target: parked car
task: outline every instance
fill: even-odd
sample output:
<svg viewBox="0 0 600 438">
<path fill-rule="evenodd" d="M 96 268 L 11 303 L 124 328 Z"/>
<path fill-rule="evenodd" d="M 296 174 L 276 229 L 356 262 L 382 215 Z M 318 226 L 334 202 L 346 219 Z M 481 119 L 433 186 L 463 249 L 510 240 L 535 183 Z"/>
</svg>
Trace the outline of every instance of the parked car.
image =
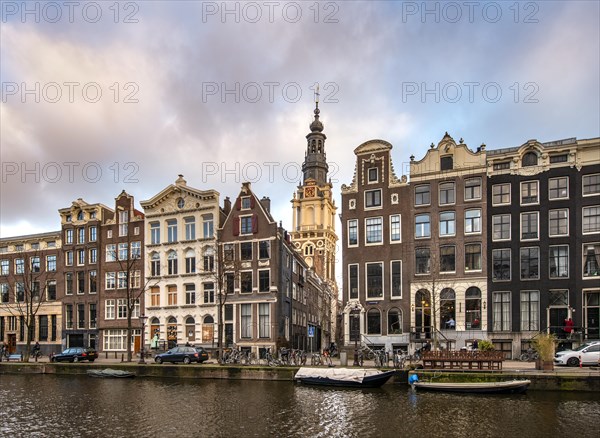
<svg viewBox="0 0 600 438">
<path fill-rule="evenodd" d="M 53 355 L 51 359 L 52 362 L 60 362 L 64 361 L 73 362 L 77 362 L 86 360 L 93 363 L 98 356 L 97 352 L 93 349 L 80 347 L 73 347 L 65 349 L 62 353 Z"/>
<path fill-rule="evenodd" d="M 155 362 L 159 364 L 163 362 L 170 362 L 174 363 L 179 362 L 183 362 L 184 364 L 188 364 L 192 362 L 201 362 L 200 355 L 196 348 L 189 346 L 182 346 L 180 347 L 175 347 L 171 349 L 166 352 L 155 356 Z"/>
<path fill-rule="evenodd" d="M 579 366 L 581 360 L 581 365 L 598 365 L 600 362 L 600 341 L 596 341 L 583 344 L 574 350 L 566 350 L 555 353 L 554 363 L 558 365 Z"/>
<path fill-rule="evenodd" d="M 209 355 L 207 351 L 202 347 L 194 347 L 198 353 L 199 354 L 199 358 L 198 362 L 201 363 L 202 363 L 208 360 L 209 359 Z"/>
</svg>

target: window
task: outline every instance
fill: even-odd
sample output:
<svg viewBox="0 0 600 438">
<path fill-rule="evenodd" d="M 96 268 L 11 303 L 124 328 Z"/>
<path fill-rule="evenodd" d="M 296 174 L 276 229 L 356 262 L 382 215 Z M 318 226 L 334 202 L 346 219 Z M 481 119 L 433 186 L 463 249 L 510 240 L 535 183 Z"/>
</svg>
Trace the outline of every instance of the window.
<svg viewBox="0 0 600 438">
<path fill-rule="evenodd" d="M 426 238 L 430 237 L 430 218 L 429 214 L 423 214 L 415 216 L 415 238 Z"/>
<path fill-rule="evenodd" d="M 492 297 L 493 301 L 492 322 L 493 331 L 510 331 L 510 292 L 493 292 Z"/>
<path fill-rule="evenodd" d="M 429 248 L 417 248 L 415 251 L 416 270 L 416 274 L 428 274 L 430 271 L 430 252 Z"/>
<path fill-rule="evenodd" d="M 252 242 L 241 242 L 240 245 L 240 256 L 241 260 L 252 260 L 253 257 L 252 252 Z"/>
<path fill-rule="evenodd" d="M 538 226 L 538 222 L 539 212 L 530 212 L 526 213 L 521 213 L 521 240 L 525 240 L 538 239 L 539 237 Z"/>
<path fill-rule="evenodd" d="M 80 266 L 84 265 L 85 263 L 85 251 L 84 249 L 81 249 L 77 250 L 77 265 Z"/>
<path fill-rule="evenodd" d="M 269 259 L 270 257 L 270 242 L 267 240 L 261 240 L 263 241 L 259 241 L 259 259 L 263 260 L 265 259 Z"/>
<path fill-rule="evenodd" d="M 259 303 L 259 338 L 270 338 L 270 303 Z"/>
<path fill-rule="evenodd" d="M 25 269 L 24 268 L 24 263 L 25 265 L 24 259 L 20 258 L 19 259 L 15 259 L 15 274 L 21 275 L 24 274 Z M 71 254 L 71 263 L 70 263 L 72 266 L 72 251 Z"/>
<path fill-rule="evenodd" d="M 600 194 L 600 174 L 594 174 L 590 175 L 584 175 L 582 178 L 582 184 L 583 188 L 582 192 L 583 196 L 591 196 Z"/>
<path fill-rule="evenodd" d="M 481 178 L 471 178 L 465 180 L 464 197 L 465 201 L 481 199 L 481 188 L 482 182 Z"/>
<path fill-rule="evenodd" d="M 492 241 L 511 240 L 511 214 L 504 214 L 502 215 L 494 215 L 492 218 Z"/>
<path fill-rule="evenodd" d="M 465 234 L 472 234 L 481 232 L 481 209 L 476 209 L 472 210 L 465 210 Z"/>
<path fill-rule="evenodd" d="M 82 244 L 80 243 L 85 243 L 85 228 L 78 228 L 78 236 L 77 243 Z"/>
<path fill-rule="evenodd" d="M 195 273 L 196 271 L 196 261 L 195 254 L 194 250 L 190 249 L 186 251 L 185 262 L 185 266 L 186 266 L 185 270 L 186 274 Z"/>
<path fill-rule="evenodd" d="M 481 290 L 476 287 L 469 287 L 465 293 L 465 315 L 466 329 L 475 329 L 480 328 L 481 318 Z"/>
<path fill-rule="evenodd" d="M 89 241 L 92 242 L 96 242 L 97 238 L 97 228 L 96 226 L 93 226 L 89 227 Z"/>
<path fill-rule="evenodd" d="M 383 298 L 383 263 L 377 262 L 379 263 L 367 263 L 366 266 L 367 297 L 367 299 L 374 298 Z"/>
<path fill-rule="evenodd" d="M 46 293 L 47 299 L 48 301 L 52 301 L 56 300 L 56 280 L 48 280 L 46 284 Z"/>
<path fill-rule="evenodd" d="M 240 217 L 240 234 L 244 235 L 247 234 L 252 234 L 252 229 L 253 231 L 252 224 L 252 216 L 244 216 Z"/>
<path fill-rule="evenodd" d="M 195 284 L 191 283 L 193 284 L 186 284 L 184 285 L 186 298 L 185 303 L 187 305 L 192 305 L 196 303 L 196 297 Z"/>
<path fill-rule="evenodd" d="M 117 285 L 118 289 L 126 289 L 128 281 L 127 282 L 128 273 L 124 271 L 119 271 L 117 274 Z"/>
<path fill-rule="evenodd" d="M 159 244 L 160 242 L 160 223 L 158 222 L 151 222 L 150 225 L 150 230 L 151 244 Z"/>
<path fill-rule="evenodd" d="M 131 258 L 133 259 L 137 259 L 141 258 L 141 242 L 136 241 L 131 243 Z"/>
<path fill-rule="evenodd" d="M 492 205 L 503 205 L 510 204 L 511 200 L 510 201 L 511 191 L 511 187 L 509 183 L 503 184 L 492 185 Z"/>
<path fill-rule="evenodd" d="M 522 159 L 522 167 L 536 166 L 538 163 L 538 157 L 536 153 L 534 152 L 529 152 L 525 154 L 524 155 Z"/>
<path fill-rule="evenodd" d="M 252 334 L 252 309 L 251 304 L 240 304 L 240 318 L 241 338 L 251 338 Z"/>
<path fill-rule="evenodd" d="M 39 273 L 41 269 L 40 257 L 36 256 L 30 258 L 31 270 L 32 273 Z"/>
<path fill-rule="evenodd" d="M 110 239 L 112 238 L 112 230 L 110 229 L 108 230 L 107 231 L 107 238 Z"/>
<path fill-rule="evenodd" d="M 367 320 L 367 334 L 381 334 L 381 312 L 377 309 L 369 309 L 366 316 Z"/>
<path fill-rule="evenodd" d="M 511 278 L 511 249 L 494 249 L 492 252 L 492 270 L 493 268 L 492 277 L 492 281 L 509 281 Z"/>
<path fill-rule="evenodd" d="M 526 182 L 521 182 L 521 205 L 532 204 L 537 204 L 539 201 L 538 193 L 538 189 L 539 181 L 530 181 Z"/>
<path fill-rule="evenodd" d="M 391 288 L 391 298 L 402 298 L 402 261 L 391 261 L 391 276 L 390 280 Z"/>
<path fill-rule="evenodd" d="M 114 289 L 116 285 L 116 281 L 115 272 L 106 272 L 105 277 L 105 288 L 108 289 Z"/>
<path fill-rule="evenodd" d="M 568 215 L 569 211 L 568 209 L 558 209 L 554 210 L 549 210 L 549 236 L 567 236 L 568 234 L 569 219 Z"/>
<path fill-rule="evenodd" d="M 203 284 L 204 305 L 205 304 L 211 304 L 215 302 L 215 286 L 213 282 L 208 282 Z"/>
<path fill-rule="evenodd" d="M 440 272 L 455 272 L 455 246 L 441 246 L 440 249 Z"/>
<path fill-rule="evenodd" d="M 157 286 L 152 286 L 150 289 L 150 304 L 152 307 L 156 307 L 160 306 L 160 288 Z"/>
<path fill-rule="evenodd" d="M 568 177 L 560 177 L 554 178 L 549 179 L 549 200 L 560 199 L 566 199 L 569 197 L 568 182 Z"/>
<path fill-rule="evenodd" d="M 562 154 L 558 155 L 551 155 L 550 158 L 550 162 L 551 164 L 558 163 L 567 162 L 568 160 L 568 155 L 566 154 Z"/>
<path fill-rule="evenodd" d="M 247 196 L 248 197 L 242 197 L 241 200 L 241 209 L 245 210 L 246 209 L 250 209 L 252 206 L 251 198 Z"/>
<path fill-rule="evenodd" d="M 429 184 L 425 185 L 420 185 L 415 187 L 415 204 L 416 206 L 423 205 L 429 205 L 430 203 L 430 188 Z"/>
<path fill-rule="evenodd" d="M 193 240 L 196 238 L 195 235 L 195 218 L 193 217 L 186 217 L 185 219 L 184 217 L 185 231 L 185 240 Z"/>
<path fill-rule="evenodd" d="M 97 271 L 93 270 L 89 272 L 89 293 L 94 295 L 97 291 Z"/>
<path fill-rule="evenodd" d="M 115 300 L 106 300 L 104 304 L 104 318 L 107 319 L 115 319 Z"/>
<path fill-rule="evenodd" d="M 225 276 L 225 292 L 228 294 L 233 294 L 234 292 L 234 288 L 235 278 L 233 273 L 226 273 Z"/>
<path fill-rule="evenodd" d="M 451 211 L 449 212 L 444 212 L 440 213 L 439 227 L 439 231 L 440 237 L 447 236 L 455 236 L 455 212 Z"/>
<path fill-rule="evenodd" d="M 8 303 L 9 301 L 9 284 L 7 283 L 0 283 L 0 302 L 4 303 Z"/>
<path fill-rule="evenodd" d="M 358 299 L 358 286 L 359 282 L 358 273 L 358 265 L 352 264 L 348 266 L 349 272 L 348 270 L 349 286 L 349 299 Z"/>
<path fill-rule="evenodd" d="M 151 260 L 150 264 L 151 270 L 151 276 L 160 276 L 160 257 L 158 253 L 153 253 L 151 256 Z"/>
<path fill-rule="evenodd" d="M 10 268 L 10 264 L 9 260 L 1 260 L 0 263 L 0 275 L 9 275 Z M 48 256 L 48 260 L 50 260 L 50 257 L 54 257 L 54 262 L 53 267 L 54 265 L 54 272 L 56 269 L 56 256 Z M 50 262 L 48 262 L 48 270 L 50 271 L 49 266 L 50 268 Z"/>
<path fill-rule="evenodd" d="M 365 191 L 365 208 L 372 208 L 381 207 L 381 192 L 380 188 L 375 190 L 371 190 Z"/>
<path fill-rule="evenodd" d="M 223 245 L 224 259 L 226 261 L 233 261 L 235 256 L 234 251 L 234 244 L 230 243 L 226 243 Z"/>
<path fill-rule="evenodd" d="M 271 270 L 268 269 L 264 270 L 260 270 L 258 271 L 259 279 L 259 292 L 269 292 L 270 290 L 270 271 Z"/>
<path fill-rule="evenodd" d="M 15 282 L 15 302 L 23 302 L 25 299 L 25 287 L 23 282 Z"/>
<path fill-rule="evenodd" d="M 520 255 L 521 279 L 539 279 L 539 247 L 528 247 L 526 248 L 520 248 Z"/>
<path fill-rule="evenodd" d="M 212 248 L 207 248 L 205 251 L 203 258 L 203 268 L 205 272 L 213 272 L 215 267 L 214 264 L 214 252 Z"/>
<path fill-rule="evenodd" d="M 65 316 L 66 322 L 66 328 L 69 329 L 73 329 L 73 306 L 74 305 L 68 304 L 66 305 L 65 306 L 65 312 L 66 318 Z"/>
<path fill-rule="evenodd" d="M 141 283 L 141 271 L 139 270 L 132 270 L 134 271 L 130 271 L 129 275 L 130 283 L 130 287 L 136 289 L 134 288 L 139 288 Z"/>
<path fill-rule="evenodd" d="M 539 291 L 521 291 L 521 331 L 539 331 Z"/>
<path fill-rule="evenodd" d="M 177 241 L 177 220 L 175 219 L 170 219 L 166 221 L 167 223 L 167 242 L 172 243 Z"/>
<path fill-rule="evenodd" d="M 84 294 L 85 292 L 85 272 L 83 271 L 78 271 L 77 274 L 77 294 Z"/>
<path fill-rule="evenodd" d="M 40 315 L 39 320 L 39 340 L 42 341 L 48 341 L 48 316 L 46 315 Z"/>
<path fill-rule="evenodd" d="M 348 220 L 347 224 L 348 230 L 348 246 L 357 246 L 358 244 L 358 220 L 356 219 L 351 219 L 353 220 Z"/>
<path fill-rule="evenodd" d="M 70 273 L 65 273 L 65 294 L 68 295 L 72 295 L 73 293 L 73 273 L 68 272 Z"/>
<path fill-rule="evenodd" d="M 177 305 L 177 286 L 173 285 L 169 285 L 167 288 L 167 302 L 168 306 L 173 306 Z"/>
<path fill-rule="evenodd" d="M 583 250 L 583 277 L 596 277 L 600 276 L 600 243 L 594 243 L 592 244 L 585 244 Z"/>
<path fill-rule="evenodd" d="M 137 235 L 135 236 L 139 235 L 140 231 L 140 227 L 139 226 L 135 226 L 137 227 L 134 227 L 134 235 Z"/>
<path fill-rule="evenodd" d="M 393 242 L 400 242 L 401 240 L 401 216 L 399 215 L 391 215 L 390 218 L 390 241 Z"/>
<path fill-rule="evenodd" d="M 481 258 L 482 258 L 481 251 L 481 244 L 465 244 L 465 271 L 479 271 L 482 269 L 482 265 Z"/>
<path fill-rule="evenodd" d="M 178 271 L 178 264 L 177 255 L 175 251 L 170 251 L 167 256 L 168 268 L 168 275 L 177 275 Z"/>
<path fill-rule="evenodd" d="M 253 272 L 251 271 L 245 271 L 240 273 L 240 284 L 241 288 L 240 292 L 243 293 L 250 293 L 252 292 L 253 280 Z"/>
<path fill-rule="evenodd" d="M 97 325 L 97 307 L 95 303 L 90 303 L 89 306 L 89 328 L 91 329 L 95 329 Z"/>
<path fill-rule="evenodd" d="M 203 220 L 203 237 L 206 238 L 213 238 L 214 234 L 213 215 L 211 214 L 206 214 L 202 216 Z"/>
<path fill-rule="evenodd" d="M 370 183 L 374 183 L 378 182 L 378 169 L 375 167 L 373 167 L 368 169 L 368 182 Z"/>
<path fill-rule="evenodd" d="M 586 234 L 592 233 L 596 233 L 600 232 L 600 206 L 594 206 L 590 207 L 583 207 L 583 219 L 582 223 L 583 227 L 583 233 Z"/>
<path fill-rule="evenodd" d="M 443 183 L 439 185 L 439 205 L 446 205 L 455 203 L 455 185 L 452 181 L 452 183 Z"/>
<path fill-rule="evenodd" d="M 373 244 L 382 243 L 382 220 L 381 216 L 376 218 L 369 218 L 365 219 L 366 228 L 365 231 L 366 244 Z"/>
<path fill-rule="evenodd" d="M 388 312 L 388 326 L 387 331 L 388 335 L 402 334 L 402 315 L 399 309 L 395 308 L 391 308 Z"/>
<path fill-rule="evenodd" d="M 73 251 L 67 251 L 66 253 L 66 257 L 65 264 L 68 266 L 72 266 L 74 261 L 74 255 Z M 19 272 L 18 268 L 17 266 L 16 272 L 17 274 L 21 273 L 22 274 L 24 272 Z"/>
<path fill-rule="evenodd" d="M 127 300 L 125 299 L 118 299 L 117 302 L 117 319 L 123 319 L 127 318 Z"/>
<path fill-rule="evenodd" d="M 116 245 L 114 244 L 110 244 L 106 245 L 106 256 L 105 258 L 106 262 L 112 262 L 117 260 L 117 254 Z"/>
<path fill-rule="evenodd" d="M 73 242 L 73 229 L 67 229 L 65 232 L 65 243 L 68 244 L 72 244 Z"/>
<path fill-rule="evenodd" d="M 558 278 L 569 278 L 569 245 L 561 245 L 559 246 L 551 246 L 549 249 L 549 276 L 551 279 Z"/>
<path fill-rule="evenodd" d="M 91 248 L 89 251 L 89 262 L 90 264 L 94 264 L 97 263 L 97 249 L 95 248 Z"/>
<path fill-rule="evenodd" d="M 441 171 L 448 170 L 452 170 L 453 168 L 453 157 L 451 156 L 444 156 L 440 158 L 440 169 Z"/>
</svg>

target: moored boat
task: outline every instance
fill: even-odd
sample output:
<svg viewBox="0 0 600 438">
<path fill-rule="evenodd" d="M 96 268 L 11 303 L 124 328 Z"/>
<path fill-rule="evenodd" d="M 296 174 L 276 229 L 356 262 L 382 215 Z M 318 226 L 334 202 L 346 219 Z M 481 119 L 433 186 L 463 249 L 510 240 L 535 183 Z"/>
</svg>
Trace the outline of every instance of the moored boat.
<svg viewBox="0 0 600 438">
<path fill-rule="evenodd" d="M 413 389 L 432 391 L 464 393 L 522 393 L 527 390 L 531 382 L 530 380 L 513 380 L 509 381 L 485 382 L 424 382 L 414 381 L 410 383 Z"/>
<path fill-rule="evenodd" d="M 88 376 L 94 377 L 109 378 L 124 378 L 135 377 L 135 374 L 131 372 L 120 370 L 107 368 L 102 370 L 88 370 L 87 372 Z"/>
<path fill-rule="evenodd" d="M 295 380 L 308 385 L 343 387 L 368 388 L 372 388 L 379 387 L 388 381 L 391 376 L 395 374 L 395 371 L 382 371 L 374 369 L 325 368 L 317 368 L 301 367 L 295 375 Z"/>
</svg>

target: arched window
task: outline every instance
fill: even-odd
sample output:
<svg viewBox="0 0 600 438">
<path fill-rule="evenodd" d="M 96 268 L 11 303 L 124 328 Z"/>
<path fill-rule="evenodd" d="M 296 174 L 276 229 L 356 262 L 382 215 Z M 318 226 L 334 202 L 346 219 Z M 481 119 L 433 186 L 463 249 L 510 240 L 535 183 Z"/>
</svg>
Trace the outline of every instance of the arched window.
<svg viewBox="0 0 600 438">
<path fill-rule="evenodd" d="M 206 324 L 214 324 L 214 318 L 210 315 L 208 315 L 204 317 L 203 323 Z"/>
<path fill-rule="evenodd" d="M 538 163 L 538 157 L 536 153 L 534 152 L 528 152 L 523 156 L 522 161 L 522 167 L 532 166 L 536 166 Z"/>
<path fill-rule="evenodd" d="M 202 343 L 212 343 L 214 339 L 214 318 L 210 315 L 206 315 L 203 320 L 202 333 Z"/>
<path fill-rule="evenodd" d="M 175 275 L 178 273 L 177 254 L 174 250 L 168 252 L 167 256 L 168 266 L 168 275 Z"/>
<path fill-rule="evenodd" d="M 314 253 L 314 246 L 310 244 L 306 246 L 305 245 L 304 251 L 304 255 L 307 256 L 312 256 Z"/>
<path fill-rule="evenodd" d="M 151 256 L 151 276 L 160 276 L 160 256 L 158 253 L 154 252 Z"/>
<path fill-rule="evenodd" d="M 391 308 L 388 312 L 388 335 L 402 334 L 402 316 L 401 311 L 397 308 Z"/>
<path fill-rule="evenodd" d="M 316 151 L 316 141 L 314 138 L 311 143 L 311 153 L 315 153 Z"/>
<path fill-rule="evenodd" d="M 415 295 L 415 299 L 414 303 L 415 307 L 415 324 L 416 326 L 415 331 L 419 337 L 422 333 L 426 338 L 430 337 L 431 331 L 431 303 L 429 290 L 421 289 Z"/>
<path fill-rule="evenodd" d="M 195 252 L 193 249 L 189 249 L 186 251 L 185 258 L 185 263 L 186 269 L 185 271 L 187 274 L 196 272 L 196 261 Z"/>
<path fill-rule="evenodd" d="M 152 337 L 156 334 L 158 334 L 160 338 L 160 322 L 159 318 L 155 317 L 153 317 L 150 321 L 150 329 L 151 337 Z"/>
<path fill-rule="evenodd" d="M 170 318 L 169 316 L 168 323 L 171 324 L 177 324 L 177 318 L 172 316 Z"/>
<path fill-rule="evenodd" d="M 381 312 L 377 309 L 370 309 L 367 313 L 367 334 L 381 334 Z"/>
<path fill-rule="evenodd" d="M 195 341 L 195 319 L 191 316 L 186 318 L 185 325 L 186 323 L 186 329 L 187 341 Z"/>
<path fill-rule="evenodd" d="M 452 325 L 452 321 L 456 321 L 455 320 L 455 291 L 449 288 L 444 288 L 440 293 L 440 318 L 441 328 L 448 329 L 455 329 L 455 322 Z"/>
<path fill-rule="evenodd" d="M 481 292 L 479 288 L 475 287 L 470 287 L 466 290 L 465 297 L 465 307 L 466 329 L 480 329 L 481 323 L 480 324 L 481 316 Z"/>
<path fill-rule="evenodd" d="M 167 335 L 168 347 L 169 349 L 174 348 L 177 344 L 177 318 L 176 318 L 172 316 L 168 318 L 167 329 Z"/>
</svg>

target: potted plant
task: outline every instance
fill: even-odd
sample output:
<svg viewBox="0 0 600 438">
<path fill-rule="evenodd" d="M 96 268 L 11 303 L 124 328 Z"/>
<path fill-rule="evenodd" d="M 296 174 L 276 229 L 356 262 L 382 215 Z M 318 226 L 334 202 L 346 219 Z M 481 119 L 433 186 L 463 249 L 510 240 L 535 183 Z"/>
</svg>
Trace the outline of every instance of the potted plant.
<svg viewBox="0 0 600 438">
<path fill-rule="evenodd" d="M 536 363 L 536 369 L 552 371 L 554 367 L 555 343 L 556 339 L 553 334 L 541 333 L 532 340 L 533 347 L 539 355 L 539 359 Z"/>
</svg>

